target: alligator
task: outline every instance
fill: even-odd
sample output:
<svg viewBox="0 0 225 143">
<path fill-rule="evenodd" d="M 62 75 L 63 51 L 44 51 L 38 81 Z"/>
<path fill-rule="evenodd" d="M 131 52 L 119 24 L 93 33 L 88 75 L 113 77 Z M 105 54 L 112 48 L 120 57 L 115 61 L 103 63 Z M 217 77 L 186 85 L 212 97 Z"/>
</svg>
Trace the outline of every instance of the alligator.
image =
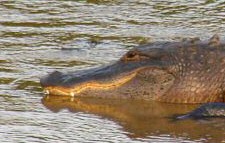
<svg viewBox="0 0 225 143">
<path fill-rule="evenodd" d="M 151 100 L 162 102 L 177 103 L 207 103 L 216 102 L 220 108 L 216 108 L 215 112 L 210 112 L 210 116 L 225 116 L 225 42 L 220 40 L 218 34 L 214 35 L 208 40 L 201 41 L 199 38 L 185 39 L 180 42 L 156 42 L 135 47 L 126 53 L 116 62 L 106 66 L 72 72 L 66 73 L 55 71 L 40 79 L 40 83 L 46 94 L 55 95 L 83 97 L 113 98 Z M 218 114 L 217 110 L 220 110 L 222 114 Z"/>
</svg>

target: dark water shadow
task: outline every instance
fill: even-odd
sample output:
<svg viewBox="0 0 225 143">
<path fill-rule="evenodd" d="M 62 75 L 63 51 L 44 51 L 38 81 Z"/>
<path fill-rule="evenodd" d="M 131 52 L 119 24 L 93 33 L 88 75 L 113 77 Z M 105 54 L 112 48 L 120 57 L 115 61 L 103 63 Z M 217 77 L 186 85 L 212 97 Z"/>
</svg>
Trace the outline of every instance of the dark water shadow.
<svg viewBox="0 0 225 143">
<path fill-rule="evenodd" d="M 195 120 L 191 120 L 173 121 L 170 117 L 176 114 L 180 114 L 188 112 L 195 108 L 199 105 L 195 105 L 169 104 L 149 101 L 125 100 L 106 99 L 86 98 L 76 98 L 53 96 L 46 96 L 42 99 L 42 103 L 45 107 L 53 112 L 60 112 L 60 110 L 65 109 L 69 110 L 71 112 L 83 112 L 98 115 L 104 118 L 115 121 L 122 126 L 124 131 L 128 133 L 127 135 L 132 138 L 145 138 L 149 136 L 154 136 L 169 135 L 175 138 L 179 137 L 192 140 L 197 140 L 209 142 L 225 142 L 225 123 L 224 119 Z"/>
</svg>

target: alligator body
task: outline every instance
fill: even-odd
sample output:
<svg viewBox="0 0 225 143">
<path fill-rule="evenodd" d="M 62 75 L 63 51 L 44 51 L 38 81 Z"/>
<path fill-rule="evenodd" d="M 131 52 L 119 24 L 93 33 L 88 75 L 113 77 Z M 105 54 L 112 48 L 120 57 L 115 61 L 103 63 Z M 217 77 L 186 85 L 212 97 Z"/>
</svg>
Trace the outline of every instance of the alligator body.
<svg viewBox="0 0 225 143">
<path fill-rule="evenodd" d="M 225 42 L 221 41 L 218 35 L 215 35 L 207 41 L 202 41 L 197 38 L 181 41 L 183 42 L 157 42 L 137 47 L 129 51 L 116 62 L 108 66 L 71 73 L 63 73 L 56 71 L 42 78 L 40 82 L 42 86 L 47 94 L 74 96 L 108 98 L 127 98 L 147 100 L 152 100 L 173 103 L 198 103 L 221 102 L 219 110 L 225 109 Z"/>
</svg>

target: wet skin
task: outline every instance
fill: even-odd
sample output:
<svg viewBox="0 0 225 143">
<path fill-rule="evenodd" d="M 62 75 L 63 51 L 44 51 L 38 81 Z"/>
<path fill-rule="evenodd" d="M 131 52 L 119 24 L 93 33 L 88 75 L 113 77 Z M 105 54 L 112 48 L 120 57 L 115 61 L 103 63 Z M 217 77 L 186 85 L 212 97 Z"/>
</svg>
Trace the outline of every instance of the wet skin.
<svg viewBox="0 0 225 143">
<path fill-rule="evenodd" d="M 52 95 L 61 95 L 81 97 L 116 98 L 128 98 L 146 100 L 152 100 L 173 103 L 201 103 L 218 102 L 218 108 L 212 112 L 211 111 L 209 116 L 217 116 L 218 110 L 223 111 L 219 116 L 225 116 L 224 109 L 225 111 L 225 44 L 217 35 L 215 35 L 207 41 L 201 41 L 197 38 L 180 42 L 157 42 L 137 47 L 126 53 L 120 60 L 113 64 L 103 67 L 71 73 L 63 73 L 56 71 L 42 78 L 40 82 L 46 93 Z"/>
</svg>

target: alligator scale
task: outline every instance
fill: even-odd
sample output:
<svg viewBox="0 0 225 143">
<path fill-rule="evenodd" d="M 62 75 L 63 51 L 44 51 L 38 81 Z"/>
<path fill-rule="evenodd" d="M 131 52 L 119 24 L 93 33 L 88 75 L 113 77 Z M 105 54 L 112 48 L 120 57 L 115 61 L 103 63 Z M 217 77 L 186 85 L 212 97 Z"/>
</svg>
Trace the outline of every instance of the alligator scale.
<svg viewBox="0 0 225 143">
<path fill-rule="evenodd" d="M 45 77 L 41 78 L 41 84 L 47 94 L 73 96 L 108 98 L 127 98 L 147 100 L 153 100 L 162 102 L 179 103 L 200 103 L 219 102 L 221 116 L 225 116 L 225 42 L 221 41 L 218 35 L 215 35 L 207 41 L 202 41 L 197 38 L 181 41 L 183 42 L 157 42 L 140 46 L 129 51 L 116 62 L 110 65 L 93 69 L 79 71 L 72 73 L 63 73 L 56 71 L 50 74 Z"/>
</svg>

